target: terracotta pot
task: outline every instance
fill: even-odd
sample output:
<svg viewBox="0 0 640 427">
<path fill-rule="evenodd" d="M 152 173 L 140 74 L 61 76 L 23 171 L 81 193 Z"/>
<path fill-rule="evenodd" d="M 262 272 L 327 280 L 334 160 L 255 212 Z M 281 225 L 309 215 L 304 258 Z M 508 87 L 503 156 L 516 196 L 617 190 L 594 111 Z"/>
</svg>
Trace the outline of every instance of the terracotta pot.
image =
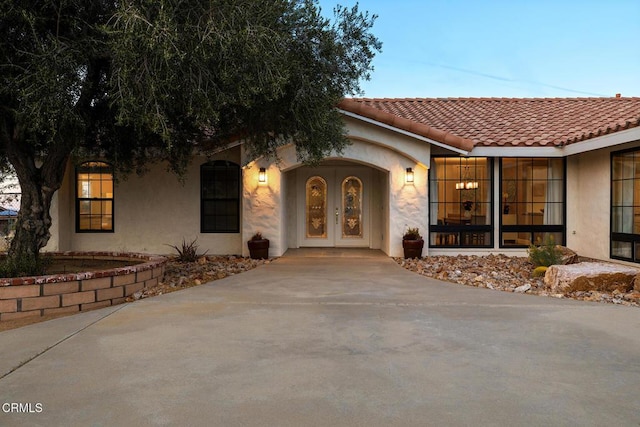
<svg viewBox="0 0 640 427">
<path fill-rule="evenodd" d="M 404 258 L 422 258 L 422 251 L 424 244 L 423 238 L 418 240 L 403 240 Z"/>
<path fill-rule="evenodd" d="M 250 257 L 253 259 L 268 259 L 269 257 L 268 253 L 269 247 L 269 239 L 262 239 L 260 240 L 248 240 L 248 246 L 250 253 Z"/>
</svg>

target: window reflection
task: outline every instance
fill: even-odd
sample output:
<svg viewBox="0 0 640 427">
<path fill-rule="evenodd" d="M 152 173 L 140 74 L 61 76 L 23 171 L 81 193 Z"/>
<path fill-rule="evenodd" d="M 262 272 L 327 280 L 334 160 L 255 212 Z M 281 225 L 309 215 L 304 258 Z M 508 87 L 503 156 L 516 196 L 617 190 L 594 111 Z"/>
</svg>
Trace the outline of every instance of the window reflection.
<svg viewBox="0 0 640 427">
<path fill-rule="evenodd" d="M 200 175 L 201 195 L 201 233 L 239 233 L 240 180 L 240 166 L 234 163 L 222 160 L 217 160 L 201 165 Z"/>
</svg>

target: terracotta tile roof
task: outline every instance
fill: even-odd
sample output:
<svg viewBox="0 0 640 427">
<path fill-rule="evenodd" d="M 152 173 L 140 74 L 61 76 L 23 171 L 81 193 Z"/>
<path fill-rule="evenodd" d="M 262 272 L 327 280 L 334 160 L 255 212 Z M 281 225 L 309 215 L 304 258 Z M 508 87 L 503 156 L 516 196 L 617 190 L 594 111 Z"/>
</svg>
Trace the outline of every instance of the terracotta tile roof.
<svg viewBox="0 0 640 427">
<path fill-rule="evenodd" d="M 616 98 L 436 98 L 390 99 L 346 98 L 339 105 L 340 109 L 418 134 L 448 145 L 470 151 L 473 146 L 561 146 L 575 143 L 640 125 L 640 97 Z"/>
</svg>

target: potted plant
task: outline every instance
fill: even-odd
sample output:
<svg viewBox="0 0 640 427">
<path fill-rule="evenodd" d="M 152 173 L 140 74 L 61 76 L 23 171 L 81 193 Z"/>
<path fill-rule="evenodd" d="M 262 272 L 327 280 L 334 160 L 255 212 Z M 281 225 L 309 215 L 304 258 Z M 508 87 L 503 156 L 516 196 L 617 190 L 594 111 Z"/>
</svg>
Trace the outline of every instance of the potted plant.
<svg viewBox="0 0 640 427">
<path fill-rule="evenodd" d="M 262 236 L 261 232 L 256 232 L 248 242 L 248 246 L 251 259 L 268 259 L 269 255 L 268 256 L 269 244 L 269 240 Z"/>
<path fill-rule="evenodd" d="M 422 250 L 424 245 L 424 241 L 422 237 L 419 232 L 419 228 L 407 228 L 403 236 L 403 240 L 404 258 L 421 258 L 422 254 Z"/>
</svg>

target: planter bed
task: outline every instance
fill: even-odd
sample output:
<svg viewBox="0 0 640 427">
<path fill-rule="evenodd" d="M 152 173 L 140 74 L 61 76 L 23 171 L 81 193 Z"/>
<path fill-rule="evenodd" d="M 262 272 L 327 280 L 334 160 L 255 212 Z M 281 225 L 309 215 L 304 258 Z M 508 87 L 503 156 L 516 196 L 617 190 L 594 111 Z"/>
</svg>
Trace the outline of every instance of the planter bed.
<svg viewBox="0 0 640 427">
<path fill-rule="evenodd" d="M 107 260 L 132 261 L 131 265 L 103 270 L 12 278 L 0 278 L 0 321 L 53 314 L 71 313 L 106 307 L 124 302 L 126 298 L 139 291 L 156 286 L 164 274 L 166 258 L 149 254 L 102 252 L 65 252 L 49 254 L 57 260 L 71 259 L 76 260 Z"/>
</svg>

